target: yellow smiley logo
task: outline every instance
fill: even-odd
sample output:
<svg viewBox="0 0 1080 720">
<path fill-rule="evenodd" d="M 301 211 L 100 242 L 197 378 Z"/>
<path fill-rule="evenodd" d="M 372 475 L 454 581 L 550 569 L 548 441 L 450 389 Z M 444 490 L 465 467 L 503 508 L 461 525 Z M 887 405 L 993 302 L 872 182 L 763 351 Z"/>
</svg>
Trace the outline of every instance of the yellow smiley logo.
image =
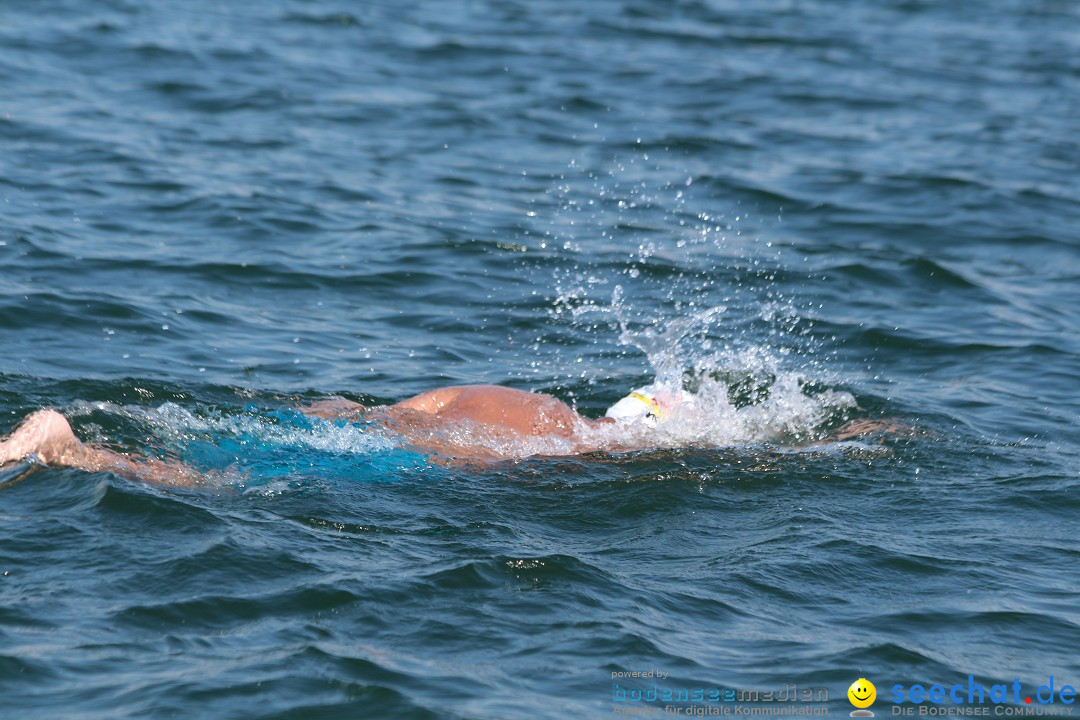
<svg viewBox="0 0 1080 720">
<path fill-rule="evenodd" d="M 850 702 L 857 708 L 866 708 L 873 704 L 876 698 L 876 688 L 872 683 L 864 678 L 860 678 L 848 688 L 848 697 Z"/>
</svg>

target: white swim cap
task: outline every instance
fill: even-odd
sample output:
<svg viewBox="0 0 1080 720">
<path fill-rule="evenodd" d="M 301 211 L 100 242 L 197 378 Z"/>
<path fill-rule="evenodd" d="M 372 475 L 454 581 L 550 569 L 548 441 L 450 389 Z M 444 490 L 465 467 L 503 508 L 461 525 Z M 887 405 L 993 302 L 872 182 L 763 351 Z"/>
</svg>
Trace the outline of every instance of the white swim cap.
<svg viewBox="0 0 1080 720">
<path fill-rule="evenodd" d="M 674 390 L 654 384 L 634 390 L 617 402 L 606 411 L 605 416 L 612 418 L 621 423 L 640 422 L 652 427 L 666 419 L 677 405 L 692 401 L 692 396 L 681 390 Z"/>
</svg>

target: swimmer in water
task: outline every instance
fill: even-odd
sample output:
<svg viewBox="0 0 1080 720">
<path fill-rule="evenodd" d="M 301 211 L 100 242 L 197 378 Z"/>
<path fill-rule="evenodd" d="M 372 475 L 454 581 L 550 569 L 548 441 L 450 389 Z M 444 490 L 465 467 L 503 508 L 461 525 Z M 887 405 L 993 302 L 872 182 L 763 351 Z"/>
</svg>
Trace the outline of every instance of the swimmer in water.
<svg viewBox="0 0 1080 720">
<path fill-rule="evenodd" d="M 559 454 L 579 454 L 603 449 L 596 439 L 596 430 L 615 424 L 648 428 L 663 422 L 679 407 L 693 406 L 693 395 L 652 385 L 635 390 L 610 407 L 603 418 L 588 419 L 554 396 L 489 385 L 472 385 L 435 389 L 388 406 L 369 407 L 340 398 L 330 398 L 300 409 L 303 413 L 330 420 L 348 419 L 378 423 L 400 436 L 403 446 L 451 459 L 494 460 L 509 457 L 493 449 L 498 444 L 473 442 L 469 437 L 446 432 L 463 426 L 482 429 L 488 439 L 511 441 L 532 438 L 553 438 L 561 441 Z M 47 465 L 74 467 L 90 471 L 106 471 L 162 485 L 189 486 L 205 481 L 205 475 L 178 461 L 166 461 L 123 454 L 77 439 L 65 417 L 55 410 L 47 409 L 30 414 L 9 437 L 0 443 L 0 466 L 31 457 Z M 873 421 L 853 421 L 831 437 L 837 441 L 880 429 Z"/>
</svg>

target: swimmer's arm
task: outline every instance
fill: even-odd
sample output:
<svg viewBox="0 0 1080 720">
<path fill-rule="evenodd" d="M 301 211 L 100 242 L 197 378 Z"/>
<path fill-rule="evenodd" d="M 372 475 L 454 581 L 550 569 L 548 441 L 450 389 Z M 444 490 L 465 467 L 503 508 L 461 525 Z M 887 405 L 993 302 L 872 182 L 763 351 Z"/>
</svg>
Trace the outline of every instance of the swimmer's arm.
<svg viewBox="0 0 1080 720">
<path fill-rule="evenodd" d="M 427 391 L 399 402 L 391 407 L 395 408 L 420 412 L 437 416 L 467 390 L 474 393 L 488 391 L 492 386 L 453 386 Z M 506 389 L 497 389 L 494 392 L 498 392 Z"/>
<path fill-rule="evenodd" d="M 340 397 L 333 397 L 316 401 L 307 406 L 299 408 L 300 412 L 312 416 L 330 420 L 346 419 L 356 417 L 368 409 L 366 406 Z"/>
<path fill-rule="evenodd" d="M 883 435 L 915 437 L 919 434 L 915 429 L 896 420 L 887 418 L 885 419 L 857 419 L 850 421 L 830 434 L 822 443 L 841 441 L 870 436 L 885 436 Z"/>
<path fill-rule="evenodd" d="M 390 406 L 367 406 L 339 397 L 326 398 L 298 408 L 300 412 L 310 416 L 328 420 L 373 421 L 392 424 L 397 430 L 422 426 L 430 430 L 431 422 L 438 420 L 440 410 L 460 393 L 460 388 L 445 388 L 433 391 L 429 391 Z"/>
</svg>

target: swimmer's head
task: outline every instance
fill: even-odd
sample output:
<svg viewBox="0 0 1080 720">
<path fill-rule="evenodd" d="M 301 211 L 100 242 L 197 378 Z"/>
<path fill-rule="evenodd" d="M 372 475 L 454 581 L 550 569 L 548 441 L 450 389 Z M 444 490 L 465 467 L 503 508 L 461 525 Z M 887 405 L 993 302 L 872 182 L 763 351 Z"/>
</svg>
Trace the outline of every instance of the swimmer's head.
<svg viewBox="0 0 1080 720">
<path fill-rule="evenodd" d="M 613 419 L 620 423 L 640 423 L 653 427 L 665 421 L 677 406 L 692 401 L 692 396 L 681 390 L 674 390 L 656 384 L 652 384 L 635 390 L 617 402 L 606 411 L 605 416 Z"/>
</svg>

